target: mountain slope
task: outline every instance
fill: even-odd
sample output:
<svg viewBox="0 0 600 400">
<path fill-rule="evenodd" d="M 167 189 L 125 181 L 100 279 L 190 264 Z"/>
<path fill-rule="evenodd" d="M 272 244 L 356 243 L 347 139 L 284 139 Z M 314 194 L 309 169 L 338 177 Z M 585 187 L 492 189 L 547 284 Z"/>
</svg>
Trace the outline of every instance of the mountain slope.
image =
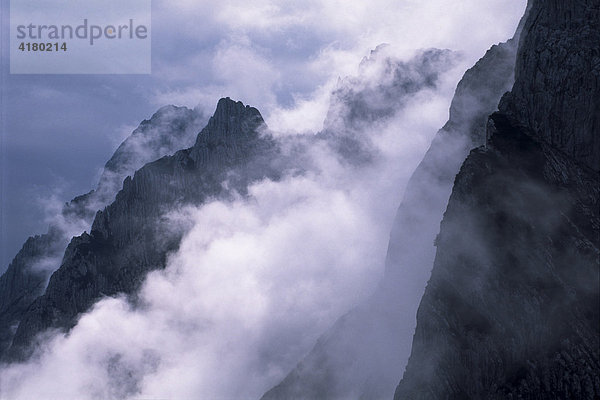
<svg viewBox="0 0 600 400">
<path fill-rule="evenodd" d="M 148 120 L 144 120 L 119 147 L 105 166 L 103 173 L 95 190 L 77 197 L 65 204 L 57 215 L 53 216 L 47 233 L 30 237 L 0 278 L 0 360 L 10 345 L 18 323 L 30 304 L 44 292 L 50 276 L 60 265 L 62 257 L 71 237 L 89 228 L 97 210 L 110 203 L 121 186 L 124 179 L 146 163 L 192 144 L 204 118 L 196 111 L 183 107 L 167 106 L 160 109 Z"/>
<path fill-rule="evenodd" d="M 596 1 L 564 2 L 540 0 L 533 3 L 519 48 L 514 88 L 501 102 L 499 111 L 489 118 L 487 130 L 487 146 L 472 151 L 457 176 L 437 241 L 437 252 L 432 274 L 419 308 L 411 357 L 403 378 L 396 390 L 395 399 L 596 399 L 600 394 L 600 265 L 599 210 L 600 184 L 598 175 L 600 95 L 598 57 L 600 3 Z"/>
</svg>

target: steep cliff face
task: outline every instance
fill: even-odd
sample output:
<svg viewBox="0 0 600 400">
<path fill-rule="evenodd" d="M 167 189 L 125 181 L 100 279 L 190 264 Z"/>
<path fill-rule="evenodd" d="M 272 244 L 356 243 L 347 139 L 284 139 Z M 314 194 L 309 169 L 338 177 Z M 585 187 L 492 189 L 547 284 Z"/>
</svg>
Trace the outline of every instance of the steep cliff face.
<svg viewBox="0 0 600 400">
<path fill-rule="evenodd" d="M 470 149 L 484 143 L 487 116 L 494 111 L 500 98 L 512 86 L 517 38 L 493 47 L 466 73 L 459 83 L 451 105 L 449 121 L 436 135 L 426 155 L 411 178 L 394 222 L 387 255 L 385 277 L 375 295 L 366 302 L 338 320 L 334 326 L 320 338 L 315 347 L 282 382 L 264 395 L 263 399 L 329 399 L 355 398 L 374 399 L 391 397 L 409 354 L 416 310 L 432 265 L 434 253 L 433 241 L 438 230 L 443 211 L 449 197 L 454 177 Z M 338 106 L 350 117 L 345 123 L 336 122 L 350 130 L 355 125 L 353 108 L 367 107 L 361 105 L 365 98 L 372 96 L 369 91 L 356 99 L 349 95 L 353 92 L 343 87 L 336 95 L 349 101 Z M 402 87 L 411 88 L 411 72 L 385 92 L 395 99 L 388 104 L 397 104 L 403 100 L 399 93 Z M 432 69 L 425 67 L 421 82 L 435 83 Z M 425 56 L 420 63 L 431 67 L 435 62 Z M 372 110 L 372 114 L 387 115 L 387 108 Z M 422 70 L 405 67 L 404 71 Z M 329 124 L 336 121 L 329 117 Z M 374 102 L 385 105 L 386 101 Z"/>
<path fill-rule="evenodd" d="M 472 151 L 457 176 L 437 241 L 437 252 L 431 277 L 419 308 L 411 358 L 395 395 L 396 399 L 594 399 L 600 396 L 600 357 L 599 204 L 600 186 L 597 164 L 600 149 L 597 144 L 600 91 L 597 64 L 599 34 L 597 1 L 563 2 L 539 0 L 533 3 L 520 43 L 514 88 L 501 102 L 499 111 L 490 117 L 487 128 L 487 146 Z"/>
<path fill-rule="evenodd" d="M 528 34 L 524 36 L 516 66 L 516 82 L 511 92 L 501 104 L 500 109 L 511 118 L 514 125 L 525 128 L 533 138 L 569 155 L 573 159 L 597 172 L 600 172 L 600 138 L 597 134 L 600 129 L 600 98 L 594 95 L 600 91 L 600 57 L 598 21 L 600 17 L 600 3 L 596 0 L 585 0 L 573 2 L 555 0 L 534 2 L 531 16 L 523 28 Z"/>
<path fill-rule="evenodd" d="M 62 283 L 62 289 L 57 289 L 51 278 L 48 286 L 51 293 L 63 293 L 53 300 L 63 306 L 66 302 L 67 292 L 82 297 L 79 306 L 71 306 L 65 316 L 52 305 L 47 305 L 44 321 L 36 320 L 31 329 L 27 321 L 31 321 L 32 310 L 38 309 L 43 302 L 37 297 L 43 294 L 50 275 L 59 265 L 71 262 L 98 243 L 90 240 L 91 236 L 85 233 L 72 241 L 67 247 L 70 224 L 83 229 L 90 225 L 97 208 L 101 208 L 114 199 L 117 182 L 121 182 L 126 175 L 133 173 L 132 169 L 138 167 L 151 160 L 156 156 L 172 153 L 183 143 L 192 144 L 198 130 L 198 125 L 202 120 L 202 116 L 195 111 L 180 107 L 166 106 L 155 113 L 150 120 L 143 121 L 140 126 L 119 148 L 107 164 L 97 190 L 76 198 L 65 206 L 56 222 L 57 228 L 52 224 L 49 233 L 29 240 L 37 244 L 24 247 L 14 260 L 26 260 L 18 263 L 13 262 L 0 281 L 6 280 L 10 290 L 1 290 L 7 296 L 6 307 L 2 309 L 2 317 L 6 316 L 7 326 L 11 326 L 11 331 L 6 334 L 5 348 L 11 345 L 15 324 L 29 327 L 17 329 L 14 340 L 16 344 L 29 342 L 22 337 L 36 334 L 38 330 L 53 326 L 62 327 L 70 323 L 72 318 L 94 294 L 93 290 L 83 296 L 78 292 L 76 287 L 67 282 Z M 49 260 L 56 264 L 48 265 L 42 271 L 34 265 L 40 260 Z M 15 296 L 16 288 L 23 294 L 19 303 L 12 300 Z M 39 250 L 34 254 L 29 249 L 33 247 L 39 249 L 42 242 L 45 250 Z M 18 354 L 13 345 L 12 356 Z M 20 276 L 18 282 L 12 275 Z M 124 183 L 132 182 L 129 177 Z M 88 246 L 86 251 L 80 250 Z M 12 284 L 21 282 L 21 285 Z M 62 322 L 56 323 L 59 318 Z"/>
<path fill-rule="evenodd" d="M 105 166 L 103 174 L 95 190 L 77 197 L 65 204 L 58 214 L 52 217 L 47 233 L 30 237 L 16 256 L 0 279 L 0 360 L 10 345 L 17 325 L 31 303 L 44 292 L 50 275 L 59 267 L 65 251 L 71 237 L 89 228 L 96 212 L 110 203 L 121 186 L 124 179 L 146 163 L 191 145 L 205 120 L 201 113 L 182 107 L 166 106 L 157 111 L 149 120 L 144 120 L 140 125 L 119 147 Z"/>
<path fill-rule="evenodd" d="M 21 250 L 14 259 L 7 270 L 0 278 L 0 356 L 4 353 L 10 344 L 18 323 L 24 312 L 34 299 L 44 291 L 48 276 L 47 270 L 43 264 L 49 261 L 52 262 L 64 249 L 62 241 L 57 239 L 62 233 L 50 230 L 47 234 L 31 237 L 26 241 Z"/>
<path fill-rule="evenodd" d="M 121 188 L 123 179 L 128 176 L 132 176 L 134 172 L 147 163 L 167 155 L 171 155 L 179 150 L 190 147 L 193 143 L 198 133 L 206 123 L 206 119 L 201 112 L 183 107 L 169 105 L 161 108 L 148 120 L 143 120 L 126 140 L 122 142 L 105 166 L 97 189 L 106 199 L 104 204 L 94 210 L 101 208 L 113 200 L 115 195 Z"/>
</svg>

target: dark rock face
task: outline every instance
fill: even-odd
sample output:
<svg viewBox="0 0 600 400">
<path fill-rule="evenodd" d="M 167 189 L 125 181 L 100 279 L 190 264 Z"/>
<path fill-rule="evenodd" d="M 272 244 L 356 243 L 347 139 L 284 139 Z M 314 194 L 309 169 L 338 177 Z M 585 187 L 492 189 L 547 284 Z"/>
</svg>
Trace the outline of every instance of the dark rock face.
<svg viewBox="0 0 600 400">
<path fill-rule="evenodd" d="M 105 166 L 104 171 L 96 190 L 77 197 L 65 204 L 60 213 L 51 222 L 47 233 L 29 238 L 0 279 L 0 360 L 11 343 L 15 329 L 27 309 L 36 298 L 43 294 L 51 274 L 60 266 L 65 250 L 72 236 L 89 228 L 97 211 L 111 202 L 122 184 L 123 179 L 148 162 L 168 154 L 172 154 L 177 150 L 191 145 L 204 119 L 199 112 L 182 107 L 166 106 L 157 111 L 149 120 L 145 120 L 119 147 Z"/>
<path fill-rule="evenodd" d="M 120 190 L 124 177 L 132 176 L 135 171 L 147 163 L 167 155 L 172 155 L 178 150 L 190 147 L 194 142 L 196 136 L 206 122 L 206 118 L 199 112 L 183 107 L 169 106 L 161 107 L 149 120 L 144 120 L 118 148 L 106 164 L 98 186 L 98 191 L 102 191 L 104 196 L 108 198 L 102 207 L 96 207 L 96 210 L 103 207 L 114 199 L 114 195 Z"/>
<path fill-rule="evenodd" d="M 412 353 L 407 369 L 396 393 L 396 399 L 481 398 L 499 399 L 514 398 L 551 399 L 558 398 L 593 399 L 600 393 L 599 366 L 598 263 L 597 214 L 590 220 L 578 211 L 579 206 L 599 207 L 588 200 L 599 195 L 597 177 L 582 171 L 571 161 L 543 149 L 520 131 L 508 125 L 495 133 L 522 136 L 517 146 L 528 149 L 518 157 L 507 157 L 497 150 L 478 149 L 472 152 L 458 175 L 437 243 L 438 249 L 433 272 L 419 309 Z M 589 197 L 586 205 L 579 194 L 570 192 L 572 185 L 555 185 L 542 179 L 544 173 L 564 164 L 572 168 L 573 176 L 587 187 L 580 195 Z"/>
<path fill-rule="evenodd" d="M 595 399 L 600 395 L 600 236 L 600 185 L 597 166 L 598 146 L 592 147 L 598 136 L 597 111 L 591 112 L 600 100 L 596 67 L 577 55 L 597 55 L 598 45 L 588 39 L 598 35 L 598 2 L 561 2 L 540 0 L 533 3 L 520 44 L 514 90 L 501 102 L 500 111 L 490 117 L 487 129 L 487 146 L 472 151 L 458 173 L 437 241 L 437 252 L 431 277 L 419 308 L 412 352 L 407 368 L 395 394 L 395 399 Z"/>
<path fill-rule="evenodd" d="M 11 343 L 14 333 L 23 313 L 36 297 L 43 293 L 49 275 L 45 266 L 40 264 L 59 257 L 64 248 L 61 241 L 54 239 L 61 235 L 51 231 L 44 235 L 31 237 L 26 241 L 21 250 L 10 264 L 8 269 L 0 278 L 0 354 L 4 353 Z"/>
<path fill-rule="evenodd" d="M 100 295 L 133 290 L 139 283 L 142 272 L 162 265 L 166 252 L 159 254 L 161 249 L 170 247 L 169 239 L 154 248 L 149 238 L 156 234 L 151 216 L 160 215 L 159 204 L 162 198 L 144 204 L 139 200 L 151 196 L 153 172 L 168 182 L 161 182 L 163 191 L 167 192 L 172 182 L 164 177 L 182 167 L 176 161 L 187 157 L 178 152 L 175 156 L 159 159 L 154 166 L 138 173 L 142 176 L 136 180 L 129 177 L 125 180 L 123 189 L 114 203 L 96 216 L 91 231 L 73 239 L 68 247 L 58 242 L 62 235 L 55 235 L 48 238 L 55 244 L 56 254 L 64 254 L 61 267 L 52 277 L 45 292 L 31 291 L 30 286 L 22 288 L 29 296 L 28 301 L 21 302 L 24 308 L 11 312 L 15 317 L 13 324 L 20 322 L 13 341 L 11 356 L 22 356 L 21 350 L 27 348 L 32 338 L 41 331 L 50 327 L 66 328 L 72 325 L 77 314 L 87 309 Z M 65 207 L 64 214 L 72 218 L 85 218 L 93 206 L 103 207 L 103 201 L 110 201 L 112 185 L 120 174 L 129 172 L 136 163 L 145 162 L 147 158 L 168 151 L 184 142 L 190 142 L 190 134 L 198 122 L 198 115 L 195 111 L 170 106 L 159 110 L 150 121 L 144 121 L 131 137 L 126 140 L 108 163 L 97 191 L 78 198 Z M 168 143 L 158 150 L 154 147 L 153 142 Z M 175 189 L 167 195 L 174 197 L 182 194 Z M 127 243 L 131 252 L 115 253 L 125 248 Z M 53 270 L 49 270 L 44 277 L 44 285 Z M 24 275 L 30 274 L 26 268 L 19 268 Z M 114 222 L 117 218 L 124 218 L 128 221 Z M 107 212 L 115 216 L 112 220 L 108 217 Z M 121 271 L 119 265 L 129 265 Z M 139 247 L 135 241 L 140 240 Z"/>
<path fill-rule="evenodd" d="M 526 50 L 519 53 L 516 66 L 516 83 L 510 94 L 500 105 L 500 110 L 513 118 L 513 124 L 527 128 L 533 137 L 554 147 L 596 172 L 600 172 L 600 138 L 597 134 L 600 130 L 600 99 L 597 95 L 600 91 L 600 31 L 597 24 L 600 19 L 600 3 L 596 0 L 587 0 L 572 2 L 555 0 L 534 2 L 531 16 L 524 27 L 527 33 L 520 46 Z"/>
<path fill-rule="evenodd" d="M 487 116 L 494 111 L 500 98 L 512 85 L 517 39 L 512 39 L 505 43 L 494 46 L 467 72 L 459 83 L 451 107 L 449 121 L 437 134 L 427 153 L 410 180 L 395 220 L 387 254 L 385 277 L 375 295 L 366 302 L 339 319 L 333 327 L 321 337 L 313 349 L 283 381 L 265 394 L 262 399 L 338 399 L 355 398 L 368 399 L 391 398 L 409 354 L 414 325 L 405 322 L 414 320 L 417 307 L 432 265 L 435 250 L 433 242 L 438 230 L 443 211 L 450 195 L 453 180 L 470 149 L 484 143 Z M 351 110 L 364 96 L 350 96 L 351 102 L 345 109 Z M 401 293 L 397 289 L 399 285 L 407 289 Z M 429 65 L 428 57 L 420 60 Z"/>
</svg>

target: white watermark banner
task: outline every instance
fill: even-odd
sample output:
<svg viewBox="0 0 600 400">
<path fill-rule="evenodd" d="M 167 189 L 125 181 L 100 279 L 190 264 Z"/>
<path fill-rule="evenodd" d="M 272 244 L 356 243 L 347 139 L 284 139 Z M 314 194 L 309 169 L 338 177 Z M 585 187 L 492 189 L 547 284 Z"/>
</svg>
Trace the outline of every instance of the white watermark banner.
<svg viewBox="0 0 600 400">
<path fill-rule="evenodd" d="M 10 73 L 17 74 L 149 74 L 151 70 L 151 0 L 10 0 Z"/>
</svg>

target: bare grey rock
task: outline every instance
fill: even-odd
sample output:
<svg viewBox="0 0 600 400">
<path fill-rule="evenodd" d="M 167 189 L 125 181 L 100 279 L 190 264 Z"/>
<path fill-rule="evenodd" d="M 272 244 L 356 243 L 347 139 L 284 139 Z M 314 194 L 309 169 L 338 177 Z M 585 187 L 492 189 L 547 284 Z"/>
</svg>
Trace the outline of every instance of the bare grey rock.
<svg viewBox="0 0 600 400">
<path fill-rule="evenodd" d="M 63 256 L 71 237 L 90 227 L 96 212 L 111 202 L 121 186 L 124 179 L 146 163 L 176 151 L 192 144 L 205 118 L 197 111 L 183 107 L 167 106 L 157 111 L 149 120 L 145 120 L 119 147 L 111 158 L 106 164 L 96 189 L 88 193 L 77 197 L 65 204 L 59 214 L 52 219 L 47 233 L 30 237 L 16 256 L 0 279 L 0 359 L 2 359 L 11 343 L 17 326 L 27 309 L 37 297 L 43 294 L 51 274 L 60 266 Z"/>
<path fill-rule="evenodd" d="M 553 1 L 533 2 L 532 15 L 523 28 L 528 32 L 520 46 L 525 50 L 519 53 L 516 65 L 516 82 L 511 92 L 500 104 L 500 110 L 510 116 L 514 125 L 526 128 L 532 136 L 567 154 L 596 172 L 600 172 L 600 138 L 597 134 L 600 130 L 600 99 L 597 95 L 600 91 L 600 31 L 597 24 L 600 19 L 600 3 L 596 0 L 580 0 L 571 2 Z"/>
<path fill-rule="evenodd" d="M 164 226 L 164 212 L 178 205 L 201 204 L 206 198 L 227 197 L 234 192 L 243 194 L 249 183 L 266 177 L 277 178 L 277 172 L 269 167 L 276 148 L 271 138 L 260 134 L 265 127 L 262 117 L 256 109 L 226 98 L 219 101 L 214 115 L 199 134 L 193 146 L 147 164 L 125 180 L 113 203 L 97 213 L 90 232 L 72 239 L 65 252 L 61 267 L 52 274 L 46 291 L 31 304 L 21 319 L 9 352 L 12 358 L 25 358 L 34 350 L 36 336 L 50 328 L 67 330 L 74 326 L 77 317 L 103 296 L 127 294 L 135 301 L 135 294 L 148 271 L 164 268 L 167 254 L 177 249 L 183 231 Z M 222 184 L 228 178 L 231 185 L 226 189 Z"/>
<path fill-rule="evenodd" d="M 0 354 L 4 353 L 9 346 L 23 313 L 35 298 L 44 291 L 48 275 L 46 266 L 41 264 L 54 261 L 64 250 L 62 241 L 55 239 L 61 235 L 50 230 L 47 234 L 31 237 L 27 240 L 20 251 L 0 278 Z"/>
<path fill-rule="evenodd" d="M 600 203 L 600 183 L 597 166 L 598 147 L 592 147 L 600 134 L 594 109 L 600 99 L 593 63 L 588 63 L 598 51 L 598 42 L 589 39 L 598 35 L 598 1 L 563 2 L 539 0 L 533 2 L 520 44 L 514 90 L 502 100 L 499 111 L 488 120 L 486 146 L 473 150 L 457 175 L 450 200 L 441 225 L 433 271 L 419 308 L 411 356 L 402 380 L 396 390 L 395 399 L 597 399 L 600 395 Z"/>
<path fill-rule="evenodd" d="M 597 176 L 579 168 L 575 162 L 554 149 L 546 148 L 502 120 L 503 116 L 498 114 L 493 116 L 495 134 L 510 136 L 509 142 L 490 149 L 479 148 L 471 153 L 458 175 L 437 242 L 437 253 L 432 275 L 419 308 L 411 358 L 396 394 L 395 399 L 595 399 L 600 392 L 599 285 L 598 197 L 600 193 Z M 557 166 L 573 180 L 560 184 L 546 174 Z M 583 214 L 582 208 L 595 212 Z"/>
<path fill-rule="evenodd" d="M 205 124 L 207 119 L 200 111 L 169 105 L 161 108 L 148 120 L 144 120 L 117 149 L 111 158 L 105 165 L 97 190 L 104 199 L 103 204 L 94 208 L 94 212 L 111 202 L 116 194 L 121 188 L 123 180 L 147 163 L 167 155 L 172 155 L 177 151 L 192 146 L 199 131 Z"/>
</svg>

